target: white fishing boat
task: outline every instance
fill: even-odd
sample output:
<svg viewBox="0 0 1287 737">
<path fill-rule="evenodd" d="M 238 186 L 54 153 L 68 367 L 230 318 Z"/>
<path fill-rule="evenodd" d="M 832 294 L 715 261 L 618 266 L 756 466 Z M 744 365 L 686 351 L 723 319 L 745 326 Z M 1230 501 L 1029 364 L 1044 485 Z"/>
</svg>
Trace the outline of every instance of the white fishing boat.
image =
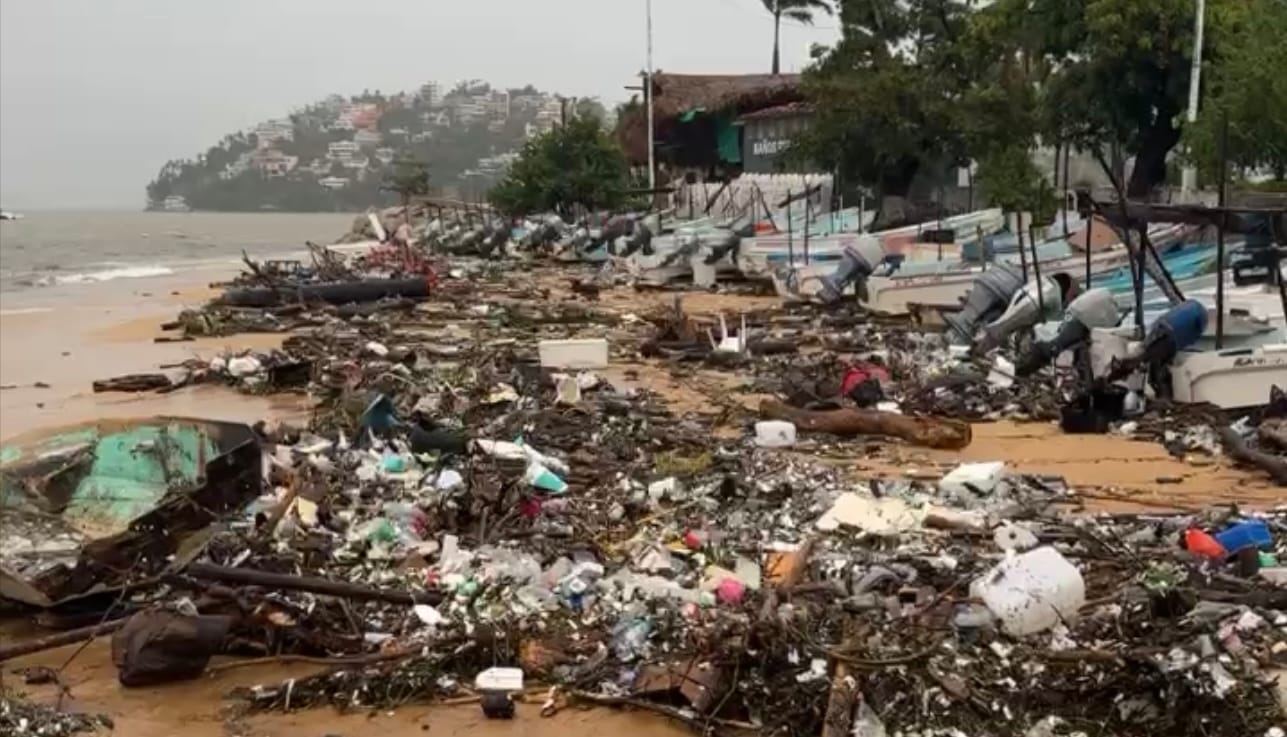
<svg viewBox="0 0 1287 737">
<path fill-rule="evenodd" d="M 807 237 L 801 232 L 760 232 L 753 238 L 747 239 L 740 245 L 735 260 L 738 268 L 744 277 L 768 279 L 774 269 L 787 265 L 813 263 L 833 263 L 839 260 L 846 248 L 855 245 L 861 237 L 870 237 L 864 233 L 874 219 L 876 212 L 857 208 L 849 208 L 822 216 L 809 225 Z"/>
<path fill-rule="evenodd" d="M 1170 371 L 1173 396 L 1176 401 L 1187 403 L 1207 403 L 1227 409 L 1264 405 L 1268 400 L 1271 386 L 1287 387 L 1287 342 L 1254 346 L 1241 346 L 1218 351 L 1185 352 L 1171 363 Z"/>
<path fill-rule="evenodd" d="M 831 273 L 845 250 L 875 243 L 885 254 L 896 255 L 917 262 L 932 260 L 928 253 L 932 250 L 936 257 L 941 250 L 945 258 L 944 265 L 956 263 L 960 250 L 959 243 L 933 244 L 928 250 L 918 248 L 921 239 L 931 230 L 955 231 L 958 242 L 966 242 L 998 232 L 1006 223 L 1001 209 L 988 209 L 874 233 L 860 233 L 857 229 L 811 238 L 806 249 L 801 235 L 783 233 L 757 236 L 754 243 L 743 247 L 737 259 L 743 274 L 749 278 L 763 278 L 777 280 L 776 275 L 785 270 L 799 270 L 798 280 L 803 283 Z M 869 225 L 874 213 L 865 216 L 864 226 Z"/>
<path fill-rule="evenodd" d="M 6 211 L 0 211 L 0 221 L 10 221 L 22 219 L 24 216 L 18 213 Z"/>
<path fill-rule="evenodd" d="M 906 314 L 911 304 L 948 305 L 958 303 L 965 297 L 983 266 L 944 261 L 928 273 L 912 273 L 919 269 L 934 266 L 915 264 L 886 276 L 873 276 L 866 279 L 866 296 L 863 303 L 873 311 L 890 314 Z M 823 290 L 823 279 L 834 272 L 836 264 L 819 264 L 791 269 L 778 269 L 773 272 L 772 277 L 777 293 L 786 300 L 805 301 L 816 299 Z M 1039 260 L 1038 267 L 1042 273 L 1066 272 L 1083 276 L 1086 268 L 1085 253 L 1073 253 L 1065 247 L 1059 257 Z M 1110 273 L 1130 266 L 1129 252 L 1119 247 L 1090 254 L 1091 275 Z M 1165 226 L 1150 230 L 1150 241 L 1161 247 L 1178 241 L 1187 230 L 1181 226 Z M 1003 255 L 1003 260 L 1018 262 L 1021 258 L 1019 253 Z"/>
</svg>

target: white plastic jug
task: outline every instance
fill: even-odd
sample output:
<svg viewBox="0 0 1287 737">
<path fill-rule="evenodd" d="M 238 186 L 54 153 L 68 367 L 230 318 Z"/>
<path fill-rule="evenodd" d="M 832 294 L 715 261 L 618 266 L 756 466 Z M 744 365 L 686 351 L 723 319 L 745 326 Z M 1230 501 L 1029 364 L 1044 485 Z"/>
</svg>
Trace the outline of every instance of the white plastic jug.
<svg viewBox="0 0 1287 737">
<path fill-rule="evenodd" d="M 785 421 L 761 421 L 756 423 L 756 444 L 761 447 L 790 447 L 796 443 L 796 427 L 793 423 Z"/>
<path fill-rule="evenodd" d="M 971 584 L 971 596 L 980 599 L 1000 621 L 1004 631 L 1013 636 L 1023 636 L 1043 631 L 1062 621 L 1074 621 L 1085 600 L 1085 584 L 1079 570 L 1053 547 L 1044 546 L 1004 560 Z"/>
</svg>

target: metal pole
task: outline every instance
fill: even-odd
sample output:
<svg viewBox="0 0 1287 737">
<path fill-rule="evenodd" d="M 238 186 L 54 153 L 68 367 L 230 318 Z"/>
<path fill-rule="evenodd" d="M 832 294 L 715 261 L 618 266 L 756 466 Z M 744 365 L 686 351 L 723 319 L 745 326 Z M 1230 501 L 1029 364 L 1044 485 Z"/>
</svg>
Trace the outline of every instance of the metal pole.
<svg viewBox="0 0 1287 737">
<path fill-rule="evenodd" d="M 1092 275 L 1092 232 L 1094 220 L 1093 213 L 1087 211 L 1086 218 L 1085 257 L 1085 288 L 1090 290 Z"/>
<path fill-rule="evenodd" d="M 1064 238 L 1068 238 L 1070 234 L 1068 228 L 1068 198 L 1069 168 L 1069 153 L 1071 148 L 1071 144 L 1065 143 L 1062 150 L 1063 156 L 1063 168 L 1062 199 L 1063 203 L 1061 208 L 1062 216 L 1062 226 Z"/>
<path fill-rule="evenodd" d="M 809 263 L 809 239 L 811 223 L 811 217 L 812 203 L 811 198 L 805 198 L 805 219 L 803 241 L 803 251 L 804 263 L 807 267 Z"/>
<path fill-rule="evenodd" d="M 988 263 L 992 258 L 992 254 L 988 253 L 981 225 L 976 225 L 976 242 L 979 246 L 979 252 L 981 264 L 981 270 L 986 271 L 988 267 Z"/>
<path fill-rule="evenodd" d="M 1018 248 L 1021 262 L 1022 278 L 1026 283 L 1028 276 L 1028 266 L 1026 253 L 1024 246 L 1022 220 L 1021 214 L 1016 214 L 1016 234 L 1018 241 Z"/>
<path fill-rule="evenodd" d="M 1034 277 L 1037 285 L 1037 290 L 1039 310 L 1044 314 L 1045 307 L 1042 281 L 1040 271 L 1038 250 L 1037 249 L 1036 226 L 1029 224 L 1029 235 L 1030 245 L 1032 252 L 1032 261 Z"/>
<path fill-rule="evenodd" d="M 646 10 L 646 29 L 647 41 L 646 60 L 647 76 L 645 96 L 646 100 L 648 137 L 648 146 L 647 144 L 649 174 L 648 179 L 650 189 L 656 189 L 655 144 L 653 89 L 653 78 L 654 74 L 653 63 L 652 30 L 652 0 L 645 0 Z"/>
<path fill-rule="evenodd" d="M 788 263 L 790 268 L 794 268 L 793 232 L 792 217 L 791 194 L 789 188 L 787 192 L 786 218 L 788 245 Z"/>
<path fill-rule="evenodd" d="M 1143 303 L 1144 281 L 1146 266 L 1146 249 L 1142 241 L 1146 238 L 1147 224 L 1141 227 L 1141 243 L 1138 249 L 1138 264 L 1135 274 L 1135 295 L 1136 323 L 1139 337 L 1143 338 L 1145 334 L 1145 326 L 1143 312 Z M 1129 224 L 1127 230 L 1127 238 L 1129 238 Z"/>
<path fill-rule="evenodd" d="M 1195 11 L 1194 44 L 1192 54 L 1191 76 L 1188 93 L 1188 105 L 1186 120 L 1189 125 L 1193 125 L 1197 117 L 1200 87 L 1200 77 L 1202 60 L 1205 5 L 1205 0 L 1195 0 Z M 1190 165 L 1183 168 L 1181 191 L 1186 197 L 1192 195 L 1196 191 L 1197 173 L 1195 166 Z"/>
<path fill-rule="evenodd" d="M 1218 193 L 1220 213 L 1217 225 L 1217 242 L 1216 246 L 1217 264 L 1216 304 L 1216 349 L 1220 350 L 1223 346 L 1224 312 L 1225 248 L 1225 222 L 1226 218 L 1227 174 L 1228 121 L 1227 112 L 1223 112 L 1221 123 L 1221 133 L 1219 141 L 1219 172 L 1220 180 Z M 1274 269 L 1278 268 L 1275 262 Z"/>
</svg>

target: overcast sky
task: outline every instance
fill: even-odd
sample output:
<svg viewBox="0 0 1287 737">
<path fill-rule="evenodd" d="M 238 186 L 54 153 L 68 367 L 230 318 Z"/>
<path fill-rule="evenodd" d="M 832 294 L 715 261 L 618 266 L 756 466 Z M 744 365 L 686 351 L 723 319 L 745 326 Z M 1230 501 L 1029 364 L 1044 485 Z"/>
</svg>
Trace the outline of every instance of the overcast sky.
<svg viewBox="0 0 1287 737">
<path fill-rule="evenodd" d="M 0 5 L 0 205 L 7 209 L 142 208 L 145 185 L 167 159 L 193 156 L 226 135 L 333 93 L 412 90 L 431 78 L 449 86 L 462 79 L 479 78 L 505 88 L 530 83 L 543 90 L 619 102 L 645 62 L 644 0 L 114 0 L 4 0 Z M 653 0 L 655 67 L 666 71 L 697 73 L 761 73 L 769 71 L 773 25 L 759 0 Z M 797 71 L 806 64 L 812 43 L 831 43 L 838 35 L 834 18 L 821 17 L 814 28 L 783 25 L 783 71 Z"/>
</svg>

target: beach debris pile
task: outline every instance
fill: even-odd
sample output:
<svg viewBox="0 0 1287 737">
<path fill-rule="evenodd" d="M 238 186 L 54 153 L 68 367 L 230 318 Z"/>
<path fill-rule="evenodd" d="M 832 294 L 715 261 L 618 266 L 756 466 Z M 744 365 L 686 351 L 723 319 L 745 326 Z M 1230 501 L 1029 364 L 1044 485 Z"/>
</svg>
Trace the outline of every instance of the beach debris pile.
<svg viewBox="0 0 1287 737">
<path fill-rule="evenodd" d="M 314 403 L 308 424 L 264 423 L 255 428 L 259 456 L 235 464 L 257 474 L 213 525 L 175 535 L 145 511 L 129 526 L 132 540 L 166 539 L 165 553 L 107 565 L 99 556 L 129 554 L 119 545 L 88 543 L 71 560 L 97 573 L 90 612 L 117 628 L 114 655 L 125 685 L 199 675 L 212 657 L 304 656 L 332 666 L 320 675 L 250 688 L 236 694 L 247 710 L 385 709 L 412 702 L 476 697 L 489 717 L 512 717 L 521 699 L 548 715 L 582 703 L 658 711 L 699 731 L 740 727 L 783 735 L 1262 735 L 1285 724 L 1273 678 L 1287 663 L 1287 513 L 1218 509 L 1209 512 L 1072 516 L 1078 495 L 1059 479 L 1011 473 L 1002 462 L 954 464 L 940 474 L 875 478 L 833 458 L 877 457 L 887 448 L 962 449 L 973 440 L 969 420 L 1059 418 L 1062 395 L 1054 383 L 997 372 L 994 357 L 955 349 L 944 336 L 878 320 L 846 306 L 822 314 L 809 307 L 743 309 L 735 318 L 689 312 L 682 302 L 620 305 L 608 289 L 593 300 L 566 288 L 568 271 L 534 265 L 521 273 L 472 260 L 440 269 L 432 289 L 411 308 L 367 313 L 308 308 L 309 327 L 292 331 L 280 350 L 229 354 L 184 365 L 188 374 L 258 392 L 301 391 Z M 671 402 L 665 384 L 678 384 L 705 399 L 700 410 Z M 1272 411 L 1244 425 L 1271 428 Z M 166 496 L 173 509 L 189 491 Z"/>
<path fill-rule="evenodd" d="M 422 427 L 383 395 L 366 404 L 354 432 L 321 433 L 280 427 L 268 430 L 262 450 L 270 468 L 263 493 L 207 540 L 201 554 L 157 586 L 135 588 L 115 605 L 133 613 L 115 636 L 113 652 L 126 686 L 197 675 L 214 652 L 245 657 L 288 653 L 335 660 L 327 673 L 237 692 L 252 711 L 304 708 L 381 709 L 438 698 L 459 699 L 490 668 L 514 669 L 489 680 L 484 710 L 503 717 L 507 698 L 539 702 L 544 715 L 575 704 L 615 704 L 660 712 L 700 730 L 746 724 L 773 734 L 847 734 L 861 724 L 890 733 L 1027 735 L 1044 725 L 1114 735 L 1263 735 L 1285 719 L 1271 680 L 1287 657 L 1287 514 L 1115 515 L 1069 518 L 1070 489 L 1007 473 L 1002 463 L 963 464 L 940 479 L 861 483 L 830 466 L 743 438 L 714 442 L 641 396 L 616 415 L 601 410 L 625 399 L 607 385 L 586 389 L 578 406 L 602 411 L 570 412 L 553 405 L 554 386 L 534 393 L 522 424 L 478 414 L 466 443 L 412 451 Z"/>
<path fill-rule="evenodd" d="M 47 705 L 32 702 L 16 692 L 0 688 L 0 734 L 16 737 L 71 737 L 78 734 L 91 734 L 114 729 L 113 721 L 105 715 L 79 713 L 57 709 Z"/>
</svg>

